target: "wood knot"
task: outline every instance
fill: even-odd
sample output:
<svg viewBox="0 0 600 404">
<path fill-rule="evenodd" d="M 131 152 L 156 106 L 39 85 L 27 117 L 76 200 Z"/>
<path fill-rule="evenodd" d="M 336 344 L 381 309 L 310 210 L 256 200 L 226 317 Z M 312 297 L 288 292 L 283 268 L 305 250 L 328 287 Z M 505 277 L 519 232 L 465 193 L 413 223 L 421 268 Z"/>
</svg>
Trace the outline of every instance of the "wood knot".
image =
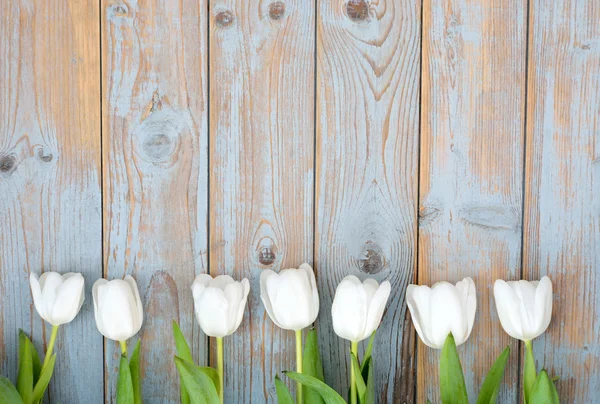
<svg viewBox="0 0 600 404">
<path fill-rule="evenodd" d="M 346 4 L 346 13 L 349 19 L 356 22 L 364 21 L 368 18 L 369 14 L 369 7 L 367 1 L 363 0 L 349 0 Z"/>
<path fill-rule="evenodd" d="M 260 250 L 259 254 L 258 259 L 261 264 L 265 266 L 271 266 L 276 260 L 276 249 L 275 245 L 270 247 L 262 247 Z"/>
<path fill-rule="evenodd" d="M 269 15 L 272 20 L 280 20 L 284 17 L 285 13 L 285 4 L 281 1 L 276 1 L 278 2 L 271 3 L 269 6 Z"/>
<path fill-rule="evenodd" d="M 153 159 L 159 160 L 171 154 L 172 150 L 172 146 L 173 142 L 171 138 L 164 134 L 152 134 L 144 140 L 143 145 L 143 149 L 147 156 Z"/>
<path fill-rule="evenodd" d="M 37 155 L 40 160 L 46 163 L 48 163 L 52 161 L 53 159 L 53 154 L 45 151 L 43 148 L 39 148 L 37 152 Z"/>
<path fill-rule="evenodd" d="M 383 256 L 378 246 L 371 244 L 366 250 L 364 258 L 360 260 L 360 270 L 365 273 L 370 274 L 376 274 L 380 272 L 383 268 L 385 264 Z"/>
<path fill-rule="evenodd" d="M 9 155 L 7 156 L 3 156 L 0 160 L 0 172 L 11 172 L 15 167 L 16 163 L 16 159 L 13 155 Z"/>
<path fill-rule="evenodd" d="M 112 6 L 112 12 L 114 16 L 123 16 L 127 15 L 128 11 L 127 6 L 125 5 L 120 4 L 116 4 Z"/>
<path fill-rule="evenodd" d="M 222 11 L 217 14 L 215 18 L 215 21 L 218 27 L 225 27 L 229 26 L 233 23 L 234 19 L 233 15 L 230 11 L 226 10 L 227 11 Z"/>
</svg>

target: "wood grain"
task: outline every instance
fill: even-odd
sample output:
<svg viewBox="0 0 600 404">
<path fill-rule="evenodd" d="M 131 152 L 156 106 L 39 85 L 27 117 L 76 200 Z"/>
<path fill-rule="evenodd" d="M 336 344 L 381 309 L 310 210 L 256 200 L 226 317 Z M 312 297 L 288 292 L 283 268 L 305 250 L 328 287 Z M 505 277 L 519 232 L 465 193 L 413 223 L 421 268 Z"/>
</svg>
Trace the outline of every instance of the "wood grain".
<svg viewBox="0 0 600 404">
<path fill-rule="evenodd" d="M 138 282 L 145 311 L 145 324 L 138 335 L 142 340 L 143 399 L 148 403 L 179 403 L 178 376 L 172 359 L 175 352 L 170 321 L 177 319 L 199 363 L 205 363 L 206 345 L 195 324 L 190 286 L 196 274 L 207 271 L 207 106 L 207 48 L 206 1 L 180 1 L 160 0 L 136 1 L 102 0 L 102 7 L 104 236 L 105 276 L 111 280 L 131 273 Z M 119 352 L 116 342 L 105 340 L 106 402 L 114 402 Z"/>
<path fill-rule="evenodd" d="M 16 382 L 18 347 L 18 329 L 22 328 L 29 334 L 40 352 L 44 351 L 51 332 L 35 311 L 30 293 L 28 280 L 31 273 L 40 274 L 45 271 L 82 272 L 86 280 L 86 290 L 90 292 L 92 283 L 101 273 L 100 107 L 99 64 L 99 7 L 97 2 L 83 2 L 11 0 L 0 2 L 0 308 L 0 374 Z M 102 403 L 103 397 L 102 341 L 95 329 L 91 300 L 87 299 L 75 321 L 61 327 L 55 350 L 57 357 L 55 371 L 48 393 L 51 402 L 74 403 Z M 87 383 L 72 383 L 85 373 Z"/>
<path fill-rule="evenodd" d="M 319 1 L 317 51 L 318 58 L 316 195 L 317 209 L 315 240 L 315 252 L 321 298 L 321 311 L 318 324 L 326 381 L 345 396 L 348 388 L 349 362 L 349 342 L 338 338 L 331 327 L 331 304 L 338 283 L 348 274 L 391 281 L 393 292 L 377 336 L 377 345 L 374 353 L 377 385 L 377 402 L 414 402 L 414 333 L 407 320 L 404 296 L 406 286 L 415 279 L 417 216 L 417 195 L 420 47 L 420 2 L 415 0 L 370 2 L 352 0 L 344 3 Z"/>
<path fill-rule="evenodd" d="M 600 134 L 600 10 L 598 2 L 564 0 L 549 2 L 531 1 L 529 50 L 526 176 L 527 180 L 524 249 L 524 278 L 535 280 L 546 274 L 552 279 L 554 292 L 553 317 L 548 331 L 534 342 L 534 354 L 538 362 L 538 369 L 545 366 L 551 375 L 560 376 L 557 387 L 562 402 L 575 403 L 597 402 L 600 388 L 600 282 Z"/>
<path fill-rule="evenodd" d="M 492 286 L 495 279 L 519 279 L 521 267 L 521 254 L 526 32 L 526 1 L 503 2 L 449 0 L 425 0 L 423 11 L 423 59 L 418 281 L 430 285 L 439 280 L 457 281 L 469 275 L 476 282 L 478 307 L 474 326 L 470 339 L 459 349 L 470 399 L 473 403 L 488 370 L 505 345 L 510 344 L 514 353 L 519 345 L 502 331 L 493 302 Z M 439 401 L 438 370 L 439 353 L 419 342 L 418 349 L 418 402 Z M 516 399 L 517 381 L 517 355 L 513 354 L 507 367 L 499 402 L 512 402 Z"/>
<path fill-rule="evenodd" d="M 210 30 L 210 264 L 212 276 L 227 273 L 237 279 L 248 278 L 251 284 L 248 307 L 241 326 L 234 335 L 225 339 L 226 374 L 225 387 L 225 401 L 233 403 L 276 402 L 273 378 L 278 372 L 293 368 L 295 355 L 293 332 L 278 329 L 268 317 L 260 300 L 259 278 L 262 269 L 270 268 L 276 270 L 312 262 L 313 230 L 314 68 L 314 4 L 300 0 L 269 3 L 264 1 L 211 1 Z"/>
</svg>

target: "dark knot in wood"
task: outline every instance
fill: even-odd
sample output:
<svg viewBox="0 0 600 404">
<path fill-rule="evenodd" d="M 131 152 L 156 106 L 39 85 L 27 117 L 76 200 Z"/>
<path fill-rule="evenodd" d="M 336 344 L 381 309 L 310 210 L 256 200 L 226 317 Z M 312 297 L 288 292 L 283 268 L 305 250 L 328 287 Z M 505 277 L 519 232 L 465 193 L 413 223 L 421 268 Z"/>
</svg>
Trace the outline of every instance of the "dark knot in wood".
<svg viewBox="0 0 600 404">
<path fill-rule="evenodd" d="M 271 246 L 273 247 L 265 247 L 261 248 L 258 259 L 261 264 L 265 266 L 271 266 L 276 260 L 276 250 L 275 246 Z"/>
<path fill-rule="evenodd" d="M 168 156 L 172 153 L 173 149 L 173 140 L 168 136 L 164 134 L 153 134 L 144 140 L 143 145 L 144 152 L 153 159 L 162 159 Z"/>
<path fill-rule="evenodd" d="M 233 14 L 229 11 L 221 11 L 216 15 L 215 20 L 216 24 L 220 27 L 225 27 L 230 26 L 233 22 L 234 18 Z"/>
<path fill-rule="evenodd" d="M 0 160 L 0 172 L 11 172 L 14 168 L 16 164 L 16 160 L 14 156 L 3 156 Z"/>
<path fill-rule="evenodd" d="M 38 158 L 42 161 L 48 163 L 52 161 L 53 159 L 53 154 L 48 152 L 45 152 L 43 148 L 39 148 L 37 154 Z"/>
<path fill-rule="evenodd" d="M 369 7 L 367 1 L 363 0 L 349 0 L 346 5 L 346 12 L 349 19 L 353 21 L 364 21 L 368 18 L 369 14 Z"/>
<path fill-rule="evenodd" d="M 360 260 L 360 268 L 362 272 L 369 274 L 376 274 L 380 272 L 383 268 L 384 264 L 384 260 L 380 252 L 374 249 L 367 249 L 365 258 Z"/>
<path fill-rule="evenodd" d="M 269 15 L 271 19 L 276 20 L 280 20 L 284 17 L 285 13 L 285 4 L 281 1 L 276 1 L 278 2 L 271 3 L 269 6 Z"/>
<path fill-rule="evenodd" d="M 115 4 L 112 8 L 113 15 L 118 16 L 124 16 L 127 14 L 128 10 L 126 5 L 119 4 Z"/>
</svg>

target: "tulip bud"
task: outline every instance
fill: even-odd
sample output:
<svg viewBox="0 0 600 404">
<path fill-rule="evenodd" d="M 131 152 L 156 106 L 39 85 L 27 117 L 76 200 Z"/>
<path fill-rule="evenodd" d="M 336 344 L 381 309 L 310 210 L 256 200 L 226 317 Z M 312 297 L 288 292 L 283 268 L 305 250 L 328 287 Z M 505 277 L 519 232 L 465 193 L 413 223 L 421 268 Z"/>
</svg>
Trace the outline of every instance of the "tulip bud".
<svg viewBox="0 0 600 404">
<path fill-rule="evenodd" d="M 421 340 L 428 346 L 437 349 L 442 349 L 448 334 L 452 332 L 456 345 L 460 345 L 467 340 L 472 330 L 476 309 L 476 292 L 475 285 L 472 279 L 467 277 L 453 285 L 447 282 L 438 282 L 431 287 L 425 286 L 409 285 L 406 294 L 406 299 L 411 315 L 413 323 Z"/>
<path fill-rule="evenodd" d="M 235 332 L 241 323 L 243 316 L 246 303 L 250 288 L 248 279 L 244 279 L 240 282 L 236 281 L 228 275 L 221 275 L 214 278 L 207 274 L 201 274 L 195 280 L 192 285 L 192 290 L 196 317 L 200 326 L 207 336 L 221 338 Z"/>
<path fill-rule="evenodd" d="M 270 318 L 277 326 L 284 329 L 298 331 L 311 325 L 316 319 L 319 309 L 319 298 L 314 274 L 311 266 L 305 263 L 297 269 L 285 269 L 277 273 L 271 270 L 264 270 L 261 274 L 261 299 Z"/>
<path fill-rule="evenodd" d="M 56 272 L 45 272 L 39 278 L 34 274 L 30 274 L 30 285 L 35 307 L 39 315 L 46 321 L 54 326 L 57 326 L 71 322 L 80 310 L 84 300 L 84 279 L 82 275 L 78 273 L 68 273 L 61 275 Z"/>
<path fill-rule="evenodd" d="M 349 275 L 343 279 L 337 287 L 332 306 L 333 327 L 336 334 L 342 338 L 354 342 L 358 342 L 369 337 L 377 328 L 381 321 L 387 301 L 391 291 L 391 286 L 389 281 L 385 281 L 380 285 L 373 279 L 366 279 L 363 284 L 355 275 Z"/>
<path fill-rule="evenodd" d="M 135 335 L 141 328 L 143 321 L 143 308 L 136 281 L 130 276 L 126 276 L 124 280 L 118 279 L 110 281 L 103 279 L 97 280 L 93 287 L 94 310 L 97 327 L 101 334 L 109 339 L 117 341 L 125 341 Z"/>
<path fill-rule="evenodd" d="M 542 334 L 550 324 L 552 311 L 552 284 L 549 277 L 545 276 L 539 281 L 530 282 L 523 280 L 506 282 L 502 280 L 496 280 L 494 284 L 494 294 L 498 315 L 503 328 L 511 337 L 525 341 L 531 340 Z"/>
</svg>

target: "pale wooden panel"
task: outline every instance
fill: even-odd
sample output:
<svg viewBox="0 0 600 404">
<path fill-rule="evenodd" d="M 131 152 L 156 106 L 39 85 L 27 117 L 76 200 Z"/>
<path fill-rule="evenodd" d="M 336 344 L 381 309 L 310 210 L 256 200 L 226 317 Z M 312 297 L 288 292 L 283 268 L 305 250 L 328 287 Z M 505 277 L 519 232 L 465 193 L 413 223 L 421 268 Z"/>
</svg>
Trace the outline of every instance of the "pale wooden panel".
<svg viewBox="0 0 600 404">
<path fill-rule="evenodd" d="M 498 320 L 493 299 L 492 286 L 495 279 L 516 279 L 520 277 L 521 259 L 523 150 L 526 32 L 526 1 L 501 1 L 425 0 L 423 12 L 423 54 L 419 246 L 418 281 L 430 285 L 439 280 L 457 281 L 466 276 L 473 277 L 477 287 L 477 315 L 470 339 L 459 349 L 471 402 L 475 400 L 486 373 L 505 345 L 510 344 L 513 352 L 507 368 L 499 402 L 515 401 L 517 386 L 517 343 L 504 333 Z M 418 402 L 439 401 L 438 370 L 439 352 L 418 343 Z"/>
<path fill-rule="evenodd" d="M 294 347 L 293 332 L 280 330 L 269 319 L 260 300 L 259 281 L 261 270 L 268 268 L 276 270 L 312 261 L 313 228 L 314 68 L 314 3 L 303 0 L 270 3 L 263 0 L 211 1 L 209 22 L 210 32 L 210 271 L 212 275 L 229 274 L 238 279 L 249 277 L 251 290 L 243 322 L 235 335 L 225 338 L 226 373 L 224 401 L 234 403 L 275 402 L 274 377 L 278 372 L 294 367 Z"/>
<path fill-rule="evenodd" d="M 45 348 L 50 332 L 34 309 L 28 283 L 29 273 L 40 274 L 44 271 L 82 272 L 86 280 L 86 289 L 89 294 L 92 283 L 101 273 L 100 108 L 99 27 L 99 4 L 94 1 L 67 2 L 60 0 L 40 1 L 10 0 L 0 2 L 0 308 L 0 373 L 15 381 L 17 371 L 18 329 L 22 328 L 29 334 L 40 351 Z M 60 328 L 56 349 L 58 355 L 54 375 L 49 388 L 50 401 L 66 403 L 101 403 L 103 399 L 102 341 L 95 329 L 91 299 L 87 299 L 78 317 L 71 323 Z M 87 383 L 74 383 L 82 374 L 86 375 Z"/>
<path fill-rule="evenodd" d="M 562 376 L 556 385 L 563 403 L 597 403 L 600 389 L 600 282 L 600 145 L 600 3 L 591 1 L 564 0 L 549 2 L 536 0 L 531 3 L 530 22 L 528 88 L 526 182 L 524 253 L 524 278 L 535 280 L 544 275 L 550 276 L 554 286 L 553 318 L 547 333 L 534 342 L 534 352 L 539 368 L 546 367 L 552 375 Z"/>
<path fill-rule="evenodd" d="M 375 358 L 378 402 L 414 402 L 414 331 L 410 325 L 404 300 L 406 286 L 414 281 L 417 226 L 417 192 L 421 5 L 419 0 L 388 1 L 377 2 L 351 1 L 347 3 L 319 1 L 318 26 L 317 158 L 316 191 L 317 209 L 315 254 L 322 300 L 319 329 L 326 379 L 336 390 L 346 395 L 350 365 L 348 360 L 349 342 L 338 338 L 331 325 L 331 304 L 338 283 L 347 275 L 354 274 L 360 278 L 373 277 L 379 281 L 390 280 L 393 292 L 377 336 Z"/>
<path fill-rule="evenodd" d="M 195 324 L 190 286 L 196 274 L 207 271 L 207 105 L 207 57 L 206 2 L 193 0 L 154 0 L 125 2 L 104 0 L 102 4 L 103 110 L 104 244 L 105 274 L 109 279 L 120 278 L 127 274 L 133 275 L 138 283 L 145 309 L 145 323 L 139 335 L 142 339 L 143 395 L 145 403 L 179 403 L 178 376 L 173 362 L 174 348 L 171 327 L 172 318 L 178 320 L 199 362 L 204 363 L 206 345 Z M 106 340 L 106 400 L 114 403 L 119 352 L 117 343 Z"/>
</svg>

